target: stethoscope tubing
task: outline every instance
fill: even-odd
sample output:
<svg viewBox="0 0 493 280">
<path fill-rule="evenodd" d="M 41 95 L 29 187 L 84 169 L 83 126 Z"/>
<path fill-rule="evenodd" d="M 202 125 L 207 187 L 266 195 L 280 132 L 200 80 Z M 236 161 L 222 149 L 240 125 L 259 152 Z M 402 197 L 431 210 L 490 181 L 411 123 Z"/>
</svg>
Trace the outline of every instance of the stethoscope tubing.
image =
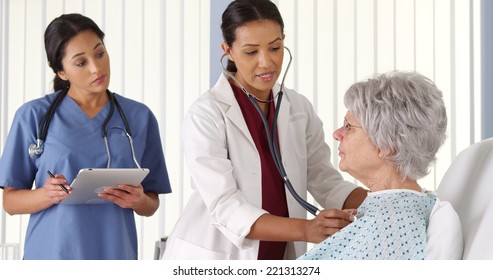
<svg viewBox="0 0 493 280">
<path fill-rule="evenodd" d="M 125 133 L 129 140 L 133 160 L 137 167 L 141 168 L 136 158 L 131 130 L 126 117 L 120 104 L 111 91 L 106 90 L 110 103 L 110 110 L 101 127 L 101 132 L 105 146 L 108 158 L 107 164 L 107 168 L 110 168 L 111 159 L 111 155 L 107 138 L 107 126 L 114 112 L 115 105 L 121 117 L 125 127 Z M 36 143 L 30 145 L 28 150 L 30 158 L 37 159 L 43 152 L 44 143 L 46 139 L 49 127 L 56 110 L 61 102 L 68 92 L 68 87 L 58 94 L 53 102 L 48 109 L 40 124 L 38 133 Z"/>
<path fill-rule="evenodd" d="M 297 202 L 310 213 L 316 216 L 319 212 L 318 208 L 308 202 L 301 197 L 299 195 L 296 191 L 292 185 L 287 173 L 284 168 L 277 143 L 276 132 L 276 126 L 277 118 L 283 93 L 281 90 L 278 95 L 278 99 L 275 111 L 272 130 L 272 135 L 269 131 L 269 127 L 268 122 L 256 100 L 253 97 L 249 96 L 249 99 L 254 105 L 261 116 L 265 129 L 267 136 L 269 148 L 274 160 L 276 166 L 284 182 L 286 187 L 292 195 Z"/>
<path fill-rule="evenodd" d="M 68 91 L 68 89 L 59 93 L 56 97 L 52 105 L 50 106 L 48 111 L 44 117 L 40 126 L 38 135 L 38 139 L 42 141 L 43 142 L 43 144 L 46 139 L 48 129 L 55 112 L 59 105 L 66 95 Z"/>
<path fill-rule="evenodd" d="M 292 185 L 282 163 L 281 157 L 277 143 L 277 135 L 276 131 L 277 127 L 277 120 L 280 109 L 284 86 L 284 82 L 288 71 L 292 61 L 292 56 L 290 51 L 287 47 L 283 47 L 289 52 L 290 59 L 283 77 L 279 92 L 277 95 L 277 103 L 275 107 L 274 120 L 273 122 L 272 133 L 269 131 L 269 127 L 267 119 L 257 102 L 255 96 L 248 92 L 244 86 L 238 81 L 234 75 L 225 68 L 222 62 L 226 54 L 223 54 L 220 60 L 220 64 L 225 74 L 236 82 L 248 97 L 257 110 L 263 122 L 267 138 L 270 151 L 277 169 L 281 176 L 286 187 L 296 201 L 307 211 L 316 216 L 320 212 L 318 208 L 311 204 L 300 196 L 296 191 Z"/>
</svg>

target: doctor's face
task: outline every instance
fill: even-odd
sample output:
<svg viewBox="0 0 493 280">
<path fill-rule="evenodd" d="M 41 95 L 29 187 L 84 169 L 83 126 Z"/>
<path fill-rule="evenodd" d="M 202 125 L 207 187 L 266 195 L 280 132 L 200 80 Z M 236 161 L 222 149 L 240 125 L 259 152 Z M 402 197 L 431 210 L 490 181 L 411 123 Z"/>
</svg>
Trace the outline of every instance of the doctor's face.
<svg viewBox="0 0 493 280">
<path fill-rule="evenodd" d="M 251 93 L 260 98 L 267 99 L 269 93 L 276 82 L 282 70 L 283 57 L 284 53 L 283 36 L 280 25 L 276 22 L 271 20 L 260 20 L 249 22 L 237 28 L 235 34 L 235 40 L 231 47 L 224 43 L 222 46 L 224 52 L 229 54 L 230 60 L 234 61 L 238 71 L 234 75 L 246 89 Z"/>
<path fill-rule="evenodd" d="M 97 94 L 104 93 L 109 86 L 110 76 L 110 65 L 109 58 L 102 40 L 92 31 L 83 31 L 78 34 L 68 41 L 65 50 L 65 54 L 62 60 L 63 70 L 57 73 L 60 78 L 70 82 L 70 86 L 69 95 L 90 94 Z"/>
</svg>

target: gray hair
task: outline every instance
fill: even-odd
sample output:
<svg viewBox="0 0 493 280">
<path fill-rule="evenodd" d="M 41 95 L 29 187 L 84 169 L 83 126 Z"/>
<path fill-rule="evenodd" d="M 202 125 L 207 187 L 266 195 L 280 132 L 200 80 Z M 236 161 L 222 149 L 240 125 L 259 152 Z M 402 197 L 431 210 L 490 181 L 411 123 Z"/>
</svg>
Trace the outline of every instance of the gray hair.
<svg viewBox="0 0 493 280">
<path fill-rule="evenodd" d="M 394 71 L 383 74 L 377 74 L 372 78 L 352 85 L 347 91 L 344 98 L 344 102 L 350 113 L 356 117 L 371 140 L 380 150 L 389 150 L 393 152 L 385 159 L 396 165 L 403 180 L 407 178 L 415 180 L 423 177 L 429 173 L 429 164 L 436 160 L 436 153 L 445 140 L 446 136 L 447 117 L 444 102 L 442 98 L 442 93 L 430 79 L 416 72 L 406 72 Z"/>
</svg>

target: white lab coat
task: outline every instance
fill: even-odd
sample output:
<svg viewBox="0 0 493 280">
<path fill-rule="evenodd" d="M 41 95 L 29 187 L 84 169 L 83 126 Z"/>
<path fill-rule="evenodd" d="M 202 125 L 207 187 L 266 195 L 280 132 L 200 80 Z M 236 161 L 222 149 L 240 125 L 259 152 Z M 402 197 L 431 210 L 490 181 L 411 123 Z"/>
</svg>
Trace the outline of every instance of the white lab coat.
<svg viewBox="0 0 493 280">
<path fill-rule="evenodd" d="M 191 107 L 183 122 L 182 137 L 185 157 L 190 171 L 193 192 L 188 203 L 168 239 L 163 259 L 245 259 L 253 260 L 257 258 L 259 241 L 245 238 L 254 222 L 267 211 L 262 210 L 261 171 L 260 158 L 227 78 L 222 74 L 215 86 L 203 94 Z M 282 161 L 293 186 L 301 197 L 307 198 L 307 189 L 323 208 L 341 208 L 346 198 L 356 186 L 343 180 L 339 172 L 334 169 L 330 162 L 330 149 L 326 143 L 321 121 L 315 113 L 308 99 L 292 90 L 285 88 L 278 120 L 278 132 Z M 307 218 L 307 211 L 296 202 L 287 189 L 286 196 L 290 217 Z M 294 259 L 306 251 L 306 242 L 288 242 L 285 259 Z M 276 85 L 273 92 L 277 93 L 280 85 Z"/>
</svg>

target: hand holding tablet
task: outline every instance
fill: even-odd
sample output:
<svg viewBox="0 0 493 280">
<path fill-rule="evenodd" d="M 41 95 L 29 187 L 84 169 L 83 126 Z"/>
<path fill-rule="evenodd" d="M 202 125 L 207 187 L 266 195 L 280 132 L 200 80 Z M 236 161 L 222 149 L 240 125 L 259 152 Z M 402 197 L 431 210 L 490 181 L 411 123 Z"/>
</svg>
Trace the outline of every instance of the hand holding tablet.
<svg viewBox="0 0 493 280">
<path fill-rule="evenodd" d="M 121 184 L 138 186 L 142 182 L 149 172 L 149 169 L 143 168 L 88 168 L 86 169 L 81 169 L 71 185 L 72 191 L 69 197 L 60 202 L 60 204 L 90 204 L 111 203 L 111 202 L 101 198 L 97 195 L 100 193 L 106 188 L 115 188 Z"/>
</svg>

